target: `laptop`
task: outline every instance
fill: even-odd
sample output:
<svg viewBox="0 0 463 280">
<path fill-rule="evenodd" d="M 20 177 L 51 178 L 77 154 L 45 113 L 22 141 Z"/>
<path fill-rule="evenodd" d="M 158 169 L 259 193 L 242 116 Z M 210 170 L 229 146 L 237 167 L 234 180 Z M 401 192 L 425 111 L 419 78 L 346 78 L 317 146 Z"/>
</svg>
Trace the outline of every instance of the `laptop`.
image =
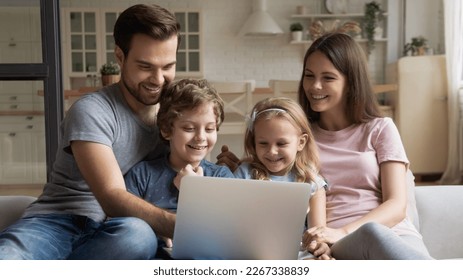
<svg viewBox="0 0 463 280">
<path fill-rule="evenodd" d="M 204 259 L 251 260 L 287 260 L 298 259 L 301 240 L 310 198 L 310 185 L 305 183 L 283 182 L 196 176 L 185 176 L 181 182 L 171 256 L 175 259 Z"/>
</svg>

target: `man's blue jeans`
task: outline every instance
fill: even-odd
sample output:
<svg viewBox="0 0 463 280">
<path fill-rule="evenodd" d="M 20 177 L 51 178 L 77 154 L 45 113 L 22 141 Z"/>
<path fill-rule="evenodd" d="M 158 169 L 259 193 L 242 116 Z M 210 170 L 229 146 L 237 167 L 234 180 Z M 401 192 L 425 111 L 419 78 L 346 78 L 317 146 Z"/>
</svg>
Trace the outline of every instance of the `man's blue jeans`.
<svg viewBox="0 0 463 280">
<path fill-rule="evenodd" d="M 119 259 L 125 260 L 132 259 L 153 259 L 157 249 L 157 239 L 155 233 L 147 223 L 140 219 L 132 217 L 111 218 L 104 222 L 98 223 L 86 217 L 66 214 L 47 214 L 23 218 L 0 233 L 0 259 L 20 259 L 43 260 L 70 259 L 81 259 L 86 260 L 97 259 L 101 260 L 106 259 L 114 260 Z"/>
</svg>

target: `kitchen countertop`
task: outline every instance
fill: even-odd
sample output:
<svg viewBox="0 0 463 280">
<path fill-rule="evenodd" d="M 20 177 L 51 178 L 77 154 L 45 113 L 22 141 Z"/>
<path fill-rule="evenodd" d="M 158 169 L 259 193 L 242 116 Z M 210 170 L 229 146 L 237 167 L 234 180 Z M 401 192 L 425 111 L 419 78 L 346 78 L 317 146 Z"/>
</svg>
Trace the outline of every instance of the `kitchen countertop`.
<svg viewBox="0 0 463 280">
<path fill-rule="evenodd" d="M 71 90 L 64 90 L 64 99 L 74 99 L 88 93 L 97 91 L 101 87 L 80 87 L 82 88 Z M 45 112 L 41 111 L 0 111 L 0 116 L 43 116 Z M 379 93 L 393 91 L 397 90 L 398 86 L 397 84 L 379 84 L 372 87 L 375 94 Z M 256 87 L 253 93 L 256 94 L 273 94 L 272 89 L 268 87 Z M 39 90 L 38 93 L 39 97 L 44 95 L 43 90 Z"/>
<path fill-rule="evenodd" d="M 0 116 L 43 116 L 44 114 L 44 112 L 42 111 L 0 111 Z"/>
</svg>

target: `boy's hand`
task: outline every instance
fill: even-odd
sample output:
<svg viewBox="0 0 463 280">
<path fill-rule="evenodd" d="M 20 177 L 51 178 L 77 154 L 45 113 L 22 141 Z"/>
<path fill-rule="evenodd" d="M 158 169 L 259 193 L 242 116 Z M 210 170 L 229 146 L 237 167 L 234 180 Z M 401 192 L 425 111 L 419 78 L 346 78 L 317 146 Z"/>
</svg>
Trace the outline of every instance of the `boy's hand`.
<svg viewBox="0 0 463 280">
<path fill-rule="evenodd" d="M 174 179 L 173 184 L 174 182 L 175 187 L 180 190 L 180 185 L 181 179 L 185 176 L 189 175 L 194 176 L 203 176 L 203 170 L 201 166 L 199 166 L 195 168 L 190 164 L 187 164 L 186 166 L 179 171 Z"/>
</svg>

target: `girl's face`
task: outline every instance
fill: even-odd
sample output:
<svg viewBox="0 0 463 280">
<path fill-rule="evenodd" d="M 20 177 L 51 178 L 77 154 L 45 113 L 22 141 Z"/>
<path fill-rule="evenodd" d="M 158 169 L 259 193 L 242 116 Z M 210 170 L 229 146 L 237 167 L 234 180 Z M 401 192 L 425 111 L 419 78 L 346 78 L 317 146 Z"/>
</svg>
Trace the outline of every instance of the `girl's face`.
<svg viewBox="0 0 463 280">
<path fill-rule="evenodd" d="M 344 115 L 344 109 L 346 104 L 347 92 L 346 78 L 342 73 L 338 71 L 328 58 L 324 54 L 319 51 L 317 51 L 308 56 L 305 69 L 304 70 L 303 87 L 307 98 L 308 98 L 312 110 L 319 113 L 327 112 L 335 114 Z"/>
<path fill-rule="evenodd" d="M 164 138 L 170 141 L 170 147 L 171 151 L 169 160 L 171 165 L 175 170 L 179 170 L 189 164 L 191 164 L 194 168 L 198 166 L 201 160 L 205 158 L 208 153 L 212 150 L 217 140 L 217 129 L 216 116 L 213 109 L 214 104 L 211 102 L 207 102 L 194 109 L 183 111 L 181 116 L 174 121 L 171 135 L 168 135 L 164 132 L 162 132 Z"/>
<path fill-rule="evenodd" d="M 295 161 L 297 153 L 303 149 L 307 140 L 307 135 L 300 132 L 290 121 L 283 117 L 274 117 L 270 119 L 262 118 L 256 120 L 254 124 L 255 142 L 256 153 L 258 158 L 264 165 L 271 175 L 282 176 L 286 175 L 287 168 Z"/>
</svg>

